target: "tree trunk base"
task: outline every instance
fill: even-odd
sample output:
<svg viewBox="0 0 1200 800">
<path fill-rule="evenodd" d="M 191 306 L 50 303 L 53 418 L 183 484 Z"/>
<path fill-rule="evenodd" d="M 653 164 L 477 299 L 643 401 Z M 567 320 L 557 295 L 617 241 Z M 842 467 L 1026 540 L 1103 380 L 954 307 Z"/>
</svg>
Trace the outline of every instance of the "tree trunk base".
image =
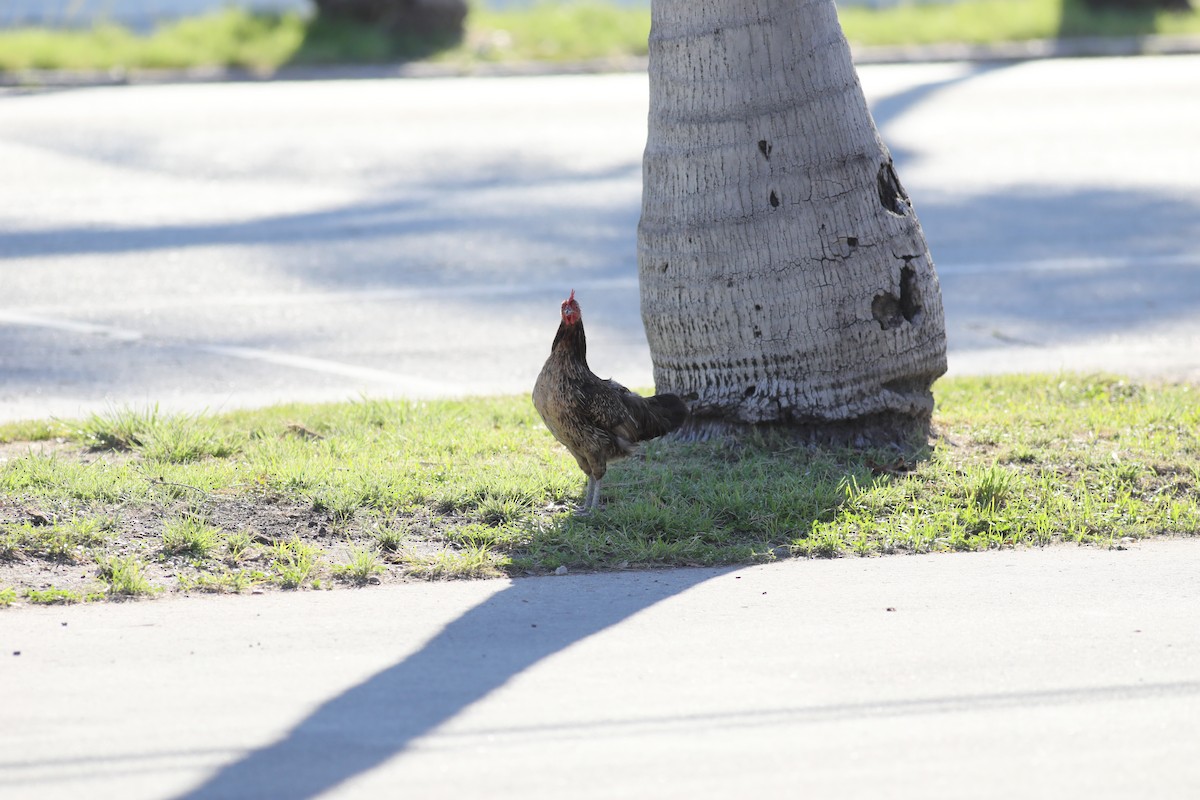
<svg viewBox="0 0 1200 800">
<path fill-rule="evenodd" d="M 691 443 L 724 440 L 742 441 L 752 438 L 780 444 L 807 444 L 864 449 L 889 448 L 910 451 L 928 446 L 931 435 L 931 414 L 911 415 L 892 413 L 885 413 L 859 419 L 802 424 L 754 424 L 735 422 L 718 417 L 692 416 L 676 431 L 667 438 L 672 441 Z"/>
</svg>

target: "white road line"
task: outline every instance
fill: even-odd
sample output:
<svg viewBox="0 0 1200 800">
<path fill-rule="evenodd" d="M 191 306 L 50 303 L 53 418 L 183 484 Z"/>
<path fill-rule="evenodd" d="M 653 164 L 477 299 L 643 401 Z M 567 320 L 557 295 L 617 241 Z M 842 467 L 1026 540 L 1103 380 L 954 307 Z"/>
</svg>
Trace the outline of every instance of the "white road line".
<svg viewBox="0 0 1200 800">
<path fill-rule="evenodd" d="M 447 383 L 409 375 L 322 359 L 251 348 L 231 346 L 204 345 L 190 347 L 198 351 L 229 358 L 274 364 L 281 366 L 391 385 L 399 389 L 426 394 L 448 395 L 461 393 L 462 387 Z"/>
<path fill-rule="evenodd" d="M 428 395 L 452 395 L 462 393 L 463 387 L 454 384 L 408 375 L 329 360 L 245 347 L 214 345 L 200 345 L 184 342 L 171 343 L 181 348 L 226 358 L 271 364 L 387 385 L 403 391 Z M 43 328 L 91 336 L 100 336 L 124 342 L 149 341 L 142 332 L 123 328 L 29 314 L 0 310 L 0 323 Z"/>
<path fill-rule="evenodd" d="M 133 330 L 111 326 L 80 322 L 72 320 L 11 311 L 0 310 L 0 324 L 11 324 L 45 328 L 80 334 L 103 336 L 120 341 L 136 341 L 144 338 L 142 333 Z"/>
</svg>

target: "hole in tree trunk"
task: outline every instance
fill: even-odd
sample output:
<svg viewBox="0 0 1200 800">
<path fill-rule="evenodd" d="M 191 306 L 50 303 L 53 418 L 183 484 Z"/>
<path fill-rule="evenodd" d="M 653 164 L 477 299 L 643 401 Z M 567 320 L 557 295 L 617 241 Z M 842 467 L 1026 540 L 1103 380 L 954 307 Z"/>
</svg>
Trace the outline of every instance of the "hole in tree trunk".
<svg viewBox="0 0 1200 800">
<path fill-rule="evenodd" d="M 893 164 L 890 160 L 882 164 L 877 175 L 878 192 L 880 201 L 884 209 L 891 213 L 903 216 L 908 214 L 911 206 L 909 199 L 903 188 L 895 171 Z"/>
<path fill-rule="evenodd" d="M 895 295 L 888 293 L 876 295 L 872 302 L 872 315 L 883 331 L 890 330 L 899 326 L 903 322 L 903 318 L 899 311 L 899 302 Z"/>
<path fill-rule="evenodd" d="M 769 160 L 772 148 L 771 144 L 766 140 L 760 140 L 758 143 L 758 148 L 760 152 L 765 159 Z"/>
<path fill-rule="evenodd" d="M 876 295 L 872 302 L 872 315 L 883 330 L 890 330 L 900 326 L 905 322 L 914 323 L 918 321 L 922 310 L 916 272 L 915 268 L 908 263 L 901 269 L 899 297 L 891 293 L 883 293 Z"/>
<path fill-rule="evenodd" d="M 769 202 L 772 207 L 777 207 L 780 205 L 780 201 L 778 195 L 773 189 L 770 193 Z"/>
<path fill-rule="evenodd" d="M 911 323 L 915 322 L 921 313 L 922 309 L 917 282 L 916 270 L 910 264 L 906 264 L 901 270 L 899 309 L 905 320 Z"/>
</svg>

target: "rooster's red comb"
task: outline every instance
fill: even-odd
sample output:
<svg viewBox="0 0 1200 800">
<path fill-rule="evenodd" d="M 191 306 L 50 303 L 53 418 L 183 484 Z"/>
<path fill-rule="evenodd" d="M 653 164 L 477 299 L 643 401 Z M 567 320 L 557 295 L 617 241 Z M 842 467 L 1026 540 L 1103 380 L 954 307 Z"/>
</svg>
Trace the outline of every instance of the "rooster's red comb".
<svg viewBox="0 0 1200 800">
<path fill-rule="evenodd" d="M 569 321 L 573 322 L 578 320 L 580 316 L 580 310 L 579 305 L 575 299 L 575 294 L 573 288 L 569 297 L 561 304 L 561 311 L 564 321 Z"/>
</svg>

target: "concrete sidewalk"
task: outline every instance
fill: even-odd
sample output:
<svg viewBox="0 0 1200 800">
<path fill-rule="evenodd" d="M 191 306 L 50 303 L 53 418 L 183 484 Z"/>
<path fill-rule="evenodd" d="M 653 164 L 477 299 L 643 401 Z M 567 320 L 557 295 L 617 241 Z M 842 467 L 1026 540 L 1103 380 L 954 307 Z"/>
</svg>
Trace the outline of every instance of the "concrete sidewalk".
<svg viewBox="0 0 1200 800">
<path fill-rule="evenodd" d="M 0 794 L 6 798 L 159 798 L 446 797 L 581 798 L 645 797 L 1184 798 L 1200 793 L 1200 630 L 1200 540 L 1158 540 L 1110 550 L 1076 547 L 936 556 L 786 562 L 767 566 L 414 585 L 358 591 L 164 600 L 123 605 L 29 609 L 0 617 Z"/>
</svg>

